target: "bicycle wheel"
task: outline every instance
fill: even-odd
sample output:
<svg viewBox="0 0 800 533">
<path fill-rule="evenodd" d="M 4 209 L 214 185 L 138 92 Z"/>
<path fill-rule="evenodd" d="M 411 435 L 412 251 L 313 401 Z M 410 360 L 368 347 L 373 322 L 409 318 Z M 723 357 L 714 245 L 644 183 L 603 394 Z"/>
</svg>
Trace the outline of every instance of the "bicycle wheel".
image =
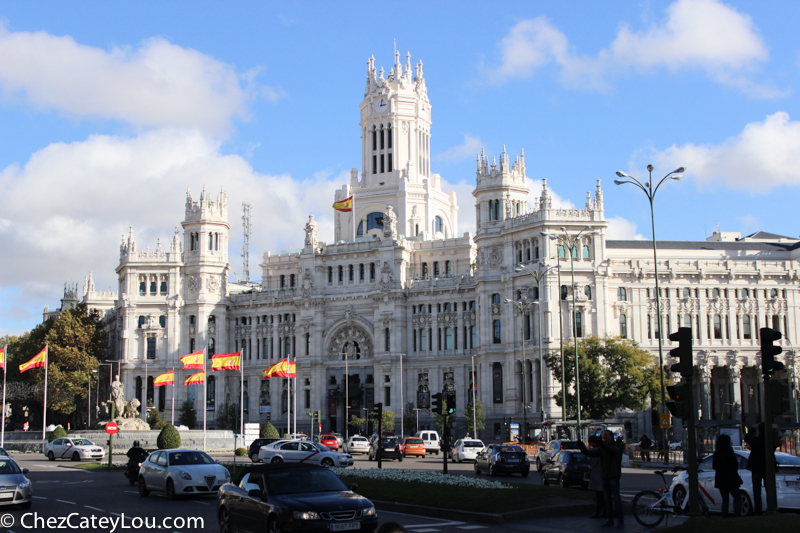
<svg viewBox="0 0 800 533">
<path fill-rule="evenodd" d="M 643 526 L 653 528 L 660 524 L 664 517 L 666 510 L 666 503 L 661 495 L 653 491 L 641 491 L 634 498 L 632 504 L 633 513 L 636 520 Z"/>
</svg>

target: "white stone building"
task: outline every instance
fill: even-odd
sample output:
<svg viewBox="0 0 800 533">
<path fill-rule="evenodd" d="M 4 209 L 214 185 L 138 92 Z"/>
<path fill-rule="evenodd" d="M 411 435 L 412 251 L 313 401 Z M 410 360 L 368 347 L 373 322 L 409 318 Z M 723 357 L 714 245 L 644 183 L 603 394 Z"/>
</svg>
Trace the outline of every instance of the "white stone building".
<svg viewBox="0 0 800 533">
<path fill-rule="evenodd" d="M 398 54 L 388 76 L 369 59 L 365 97 L 360 106 L 362 163 L 332 201 L 354 197 L 354 211 L 337 213 L 334 240 L 321 242 L 313 215 L 306 226 L 302 251 L 263 256 L 261 285 L 228 284 L 228 213 L 225 193 L 187 195 L 184 217 L 166 251 L 159 242 L 154 252 L 138 252 L 133 230 L 120 247 L 119 295 L 96 293 L 88 279 L 83 296 L 94 307 L 113 310 L 116 317 L 115 347 L 128 397 L 142 397 L 147 381 L 175 367 L 177 384 L 189 375 L 177 358 L 206 346 L 210 354 L 243 350 L 246 421 L 267 421 L 286 429 L 286 379 L 261 379 L 263 369 L 289 355 L 297 360 L 297 425 L 308 429 L 307 411 L 322 411 L 322 429 L 345 433 L 345 413 L 363 417 L 376 401 L 399 416 L 407 402 L 419 409 L 419 426 L 431 426 L 430 395 L 443 389 L 457 398 L 457 422 L 463 434 L 464 412 L 473 387 L 481 401 L 486 421 L 485 439 L 500 438 L 501 422 L 506 415 L 521 423 L 525 404 L 529 422 L 562 417 L 553 400 L 559 382 L 539 373 L 539 340 L 545 351 L 558 350 L 559 342 L 594 334 L 631 337 L 657 357 L 653 252 L 651 241 L 607 241 L 602 189 L 598 180 L 583 209 L 554 209 L 546 181 L 540 198 L 529 198 L 524 153 L 512 160 L 504 149 L 497 159 L 481 154 L 477 161 L 475 200 L 477 227 L 459 235 L 455 193 L 441 190 L 442 179 L 430 169 L 431 112 L 421 62 L 412 69 L 409 57 L 403 67 Z M 687 324 L 694 327 L 698 385 L 703 419 L 742 418 L 749 424 L 757 420 L 761 396 L 757 329 L 766 325 L 789 335 L 783 342 L 787 370 L 778 379 L 793 379 L 791 343 L 797 328 L 799 240 L 760 233 L 741 239 L 726 233 L 703 242 L 659 242 L 659 264 L 663 325 L 667 333 Z M 238 402 L 240 375 L 235 372 L 209 372 L 207 410 L 211 427 L 217 409 L 227 401 Z M 562 234 L 562 227 L 573 236 L 584 230 L 571 262 L 564 249 L 541 233 Z M 203 391 L 178 384 L 178 402 L 192 397 L 200 413 Z M 539 288 L 530 273 L 514 271 L 520 263 L 534 270 L 561 265 L 544 277 Z M 524 317 L 505 299 L 518 299 L 539 300 Z M 652 431 L 648 417 L 632 415 L 634 435 Z M 155 402 L 169 411 L 171 390 L 158 389 Z M 572 264 L 576 291 L 573 307 Z M 664 341 L 664 358 L 672 345 Z M 345 385 L 345 363 L 351 380 Z"/>
</svg>

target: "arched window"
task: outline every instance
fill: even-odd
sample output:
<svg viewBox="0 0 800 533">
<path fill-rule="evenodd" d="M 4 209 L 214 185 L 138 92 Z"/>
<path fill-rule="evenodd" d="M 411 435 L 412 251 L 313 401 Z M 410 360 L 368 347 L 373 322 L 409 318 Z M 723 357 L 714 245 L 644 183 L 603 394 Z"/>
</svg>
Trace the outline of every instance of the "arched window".
<svg viewBox="0 0 800 533">
<path fill-rule="evenodd" d="M 375 279 L 375 263 L 370 263 L 370 279 L 371 281 Z"/>
<path fill-rule="evenodd" d="M 776 332 L 780 332 L 781 329 L 780 324 L 780 316 L 776 314 L 772 315 L 772 329 L 776 331 Z"/>
<path fill-rule="evenodd" d="M 582 313 L 580 312 L 576 312 L 574 317 L 575 321 L 575 329 L 576 337 L 583 337 L 582 318 Z"/>
<path fill-rule="evenodd" d="M 523 251 L 521 246 L 518 246 L 517 249 L 517 261 L 518 263 L 522 263 L 523 259 Z"/>
<path fill-rule="evenodd" d="M 502 365 L 499 363 L 494 363 L 492 366 L 492 381 L 493 399 L 493 403 L 503 403 L 503 380 Z"/>
<path fill-rule="evenodd" d="M 344 279 L 344 268 L 341 264 L 338 268 L 338 281 L 340 284 L 343 283 Z"/>
<path fill-rule="evenodd" d="M 296 287 L 296 276 L 295 274 L 291 274 L 290 277 L 290 285 L 292 288 Z"/>
<path fill-rule="evenodd" d="M 143 316 L 139 316 L 138 319 L 138 328 L 142 328 L 145 322 L 145 317 Z"/>
<path fill-rule="evenodd" d="M 165 315 L 161 315 L 159 318 L 159 324 L 161 328 L 165 328 L 166 324 L 166 317 Z"/>
<path fill-rule="evenodd" d="M 684 317 L 684 327 L 692 329 L 692 318 L 690 314 L 686 314 Z"/>
<path fill-rule="evenodd" d="M 590 250 L 588 245 L 584 245 L 583 248 L 583 258 L 588 259 L 590 256 Z"/>
<path fill-rule="evenodd" d="M 561 300 L 566 300 L 568 293 L 567 286 L 565 285 L 561 285 L 560 291 L 561 295 Z"/>
<path fill-rule="evenodd" d="M 439 215 L 434 218 L 434 233 L 443 232 L 443 224 L 442 219 Z"/>
<path fill-rule="evenodd" d="M 722 323 L 720 315 L 714 315 L 714 339 L 722 339 Z"/>
<path fill-rule="evenodd" d="M 779 293 L 778 291 L 779 290 L 774 288 L 770 290 L 770 297 L 773 298 L 777 298 Z"/>
<path fill-rule="evenodd" d="M 367 215 L 367 232 L 373 229 L 383 229 L 383 221 L 384 213 L 380 212 L 374 212 Z"/>
<path fill-rule="evenodd" d="M 712 291 L 712 297 L 715 298 L 719 298 L 720 296 L 720 291 L 718 288 L 714 288 Z"/>
<path fill-rule="evenodd" d="M 525 246 L 525 258 L 526 262 L 530 262 L 531 260 L 531 248 L 529 244 Z"/>
<path fill-rule="evenodd" d="M 492 296 L 492 303 L 495 304 L 500 304 L 501 302 L 501 298 L 499 293 L 493 293 Z"/>
<path fill-rule="evenodd" d="M 620 329 L 620 336 L 623 338 L 627 338 L 627 319 L 626 315 L 622 314 L 621 314 L 619 319 Z"/>
<path fill-rule="evenodd" d="M 207 385 L 207 406 L 211 408 L 215 407 L 215 376 L 208 376 Z"/>
<path fill-rule="evenodd" d="M 208 339 L 207 351 L 208 353 L 207 357 L 211 360 L 212 356 L 216 354 L 215 347 L 215 339 L 212 337 Z"/>
<path fill-rule="evenodd" d="M 154 376 L 148 376 L 147 381 L 147 401 L 146 405 L 154 404 L 152 405 L 155 406 L 154 401 Z"/>
<path fill-rule="evenodd" d="M 691 289 L 687 288 L 684 288 L 683 291 L 682 295 L 684 298 L 691 297 Z"/>
<path fill-rule="evenodd" d="M 588 286 L 585 286 L 584 292 L 587 298 L 587 299 L 591 300 L 592 298 L 592 289 L 590 285 L 586 285 Z"/>
<path fill-rule="evenodd" d="M 354 281 L 354 267 L 352 264 L 348 266 L 348 271 L 349 275 L 348 279 L 350 282 Z"/>
<path fill-rule="evenodd" d="M 364 281 L 365 279 L 365 266 L 362 262 L 362 264 L 359 264 L 359 279 L 360 281 Z"/>
<path fill-rule="evenodd" d="M 745 288 L 743 289 L 742 290 L 742 297 L 745 298 L 749 298 L 750 294 L 749 293 L 749 289 Z"/>
<path fill-rule="evenodd" d="M 502 342 L 501 335 L 501 320 L 493 320 L 493 344 L 499 344 Z"/>
<path fill-rule="evenodd" d="M 161 412 L 165 409 L 166 403 L 166 387 L 163 386 L 159 388 L 158 403 L 158 408 Z"/>
<path fill-rule="evenodd" d="M 446 302 L 444 305 L 444 311 L 447 312 L 451 312 L 452 310 L 452 305 L 450 302 Z"/>
<path fill-rule="evenodd" d="M 619 287 L 618 290 L 618 301 L 627 301 L 627 292 L 625 287 Z"/>
<path fill-rule="evenodd" d="M 209 232 L 208 236 L 209 238 L 208 244 L 208 248 L 209 250 L 213 250 L 213 233 Z"/>
<path fill-rule="evenodd" d="M 445 260 L 445 275 L 450 275 L 452 274 L 451 267 L 451 263 L 448 259 L 446 262 Z"/>
<path fill-rule="evenodd" d="M 574 258 L 578 258 L 578 251 L 577 246 L 573 246 L 571 249 L 572 257 Z"/>
<path fill-rule="evenodd" d="M 357 230 L 357 236 L 363 236 L 363 221 L 360 221 Z"/>
<path fill-rule="evenodd" d="M 752 339 L 751 318 L 749 315 L 745 315 L 742 317 L 743 333 L 743 338 L 748 340 Z"/>
</svg>

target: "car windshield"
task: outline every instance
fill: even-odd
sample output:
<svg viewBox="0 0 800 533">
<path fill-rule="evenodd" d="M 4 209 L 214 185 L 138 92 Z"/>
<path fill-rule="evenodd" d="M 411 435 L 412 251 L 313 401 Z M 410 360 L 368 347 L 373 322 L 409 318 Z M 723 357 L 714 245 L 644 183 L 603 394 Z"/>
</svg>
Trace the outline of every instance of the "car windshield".
<svg viewBox="0 0 800 533">
<path fill-rule="evenodd" d="M 0 455 L 8 456 L 8 455 L 7 451 L 3 448 L 0 448 Z"/>
<path fill-rule="evenodd" d="M 345 491 L 349 490 L 339 478 L 327 469 L 288 469 L 268 473 L 266 477 L 268 494 L 281 495 L 289 494 L 312 493 L 339 491 Z"/>
<path fill-rule="evenodd" d="M 511 446 L 500 446 L 496 447 L 496 451 L 504 453 L 509 452 L 517 452 L 524 453 L 522 449 L 518 446 L 514 445 L 509 445 Z"/>
<path fill-rule="evenodd" d="M 91 446 L 95 444 L 87 439 L 74 439 L 73 441 L 73 445 L 78 446 Z"/>
<path fill-rule="evenodd" d="M 406 444 L 412 444 L 419 445 L 424 444 L 423 440 L 419 438 L 407 438 L 405 441 Z"/>
<path fill-rule="evenodd" d="M 570 458 L 570 462 L 573 463 L 584 463 L 588 464 L 589 460 L 587 456 L 582 453 L 571 453 L 569 454 Z"/>
<path fill-rule="evenodd" d="M 19 468 L 14 461 L 8 460 L 0 460 L 0 475 L 4 475 L 17 474 L 21 473 Z"/>
<path fill-rule="evenodd" d="M 480 441 L 464 441 L 463 445 L 466 447 L 475 448 L 483 448 L 484 444 Z"/>
<path fill-rule="evenodd" d="M 335 437 L 331 435 L 323 435 L 320 440 L 336 440 L 336 437 Z"/>
<path fill-rule="evenodd" d="M 211 457 L 204 453 L 199 451 L 188 451 L 184 452 L 174 452 L 169 454 L 169 464 L 172 466 L 194 465 L 209 464 L 214 464 L 214 461 Z"/>
<path fill-rule="evenodd" d="M 362 437 L 357 437 L 359 438 L 354 438 L 353 437 L 352 442 L 357 443 L 361 443 L 368 442 L 366 438 Z"/>
<path fill-rule="evenodd" d="M 322 452 L 327 452 L 332 451 L 328 447 L 322 444 L 318 443 L 312 443 L 315 448 Z"/>
</svg>

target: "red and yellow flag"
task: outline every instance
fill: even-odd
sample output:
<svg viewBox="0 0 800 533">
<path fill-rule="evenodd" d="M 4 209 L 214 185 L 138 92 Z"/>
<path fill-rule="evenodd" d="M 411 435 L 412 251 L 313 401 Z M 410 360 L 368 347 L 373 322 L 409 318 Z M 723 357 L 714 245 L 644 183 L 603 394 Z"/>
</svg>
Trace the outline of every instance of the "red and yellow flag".
<svg viewBox="0 0 800 533">
<path fill-rule="evenodd" d="M 153 381 L 153 385 L 154 387 L 170 385 L 174 385 L 174 369 L 168 372 L 160 375 L 156 377 Z"/>
<path fill-rule="evenodd" d="M 19 366 L 20 374 L 34 368 L 41 368 L 45 367 L 47 346 L 35 356 L 27 362 Z"/>
<path fill-rule="evenodd" d="M 285 358 L 263 371 L 263 376 L 265 380 L 274 377 L 292 378 L 296 376 L 296 364 L 294 361 L 289 364 L 287 359 Z"/>
<path fill-rule="evenodd" d="M 217 354 L 212 357 L 212 364 L 211 369 L 212 371 L 235 370 L 240 370 L 241 366 L 241 352 L 234 352 L 236 353 L 221 354 Z"/>
<path fill-rule="evenodd" d="M 333 208 L 338 211 L 345 212 L 351 212 L 353 208 L 353 195 L 341 201 L 333 203 Z"/>
<path fill-rule="evenodd" d="M 199 369 L 203 368 L 203 360 L 204 350 L 200 350 L 180 357 L 180 361 L 184 364 L 183 369 Z"/>
<path fill-rule="evenodd" d="M 0 368 L 6 369 L 5 368 L 7 350 L 7 346 L 4 346 L 4 347 L 0 349 Z"/>
<path fill-rule="evenodd" d="M 195 385 L 204 383 L 204 371 L 201 371 L 194 374 L 185 380 L 183 384 L 186 385 Z"/>
</svg>

